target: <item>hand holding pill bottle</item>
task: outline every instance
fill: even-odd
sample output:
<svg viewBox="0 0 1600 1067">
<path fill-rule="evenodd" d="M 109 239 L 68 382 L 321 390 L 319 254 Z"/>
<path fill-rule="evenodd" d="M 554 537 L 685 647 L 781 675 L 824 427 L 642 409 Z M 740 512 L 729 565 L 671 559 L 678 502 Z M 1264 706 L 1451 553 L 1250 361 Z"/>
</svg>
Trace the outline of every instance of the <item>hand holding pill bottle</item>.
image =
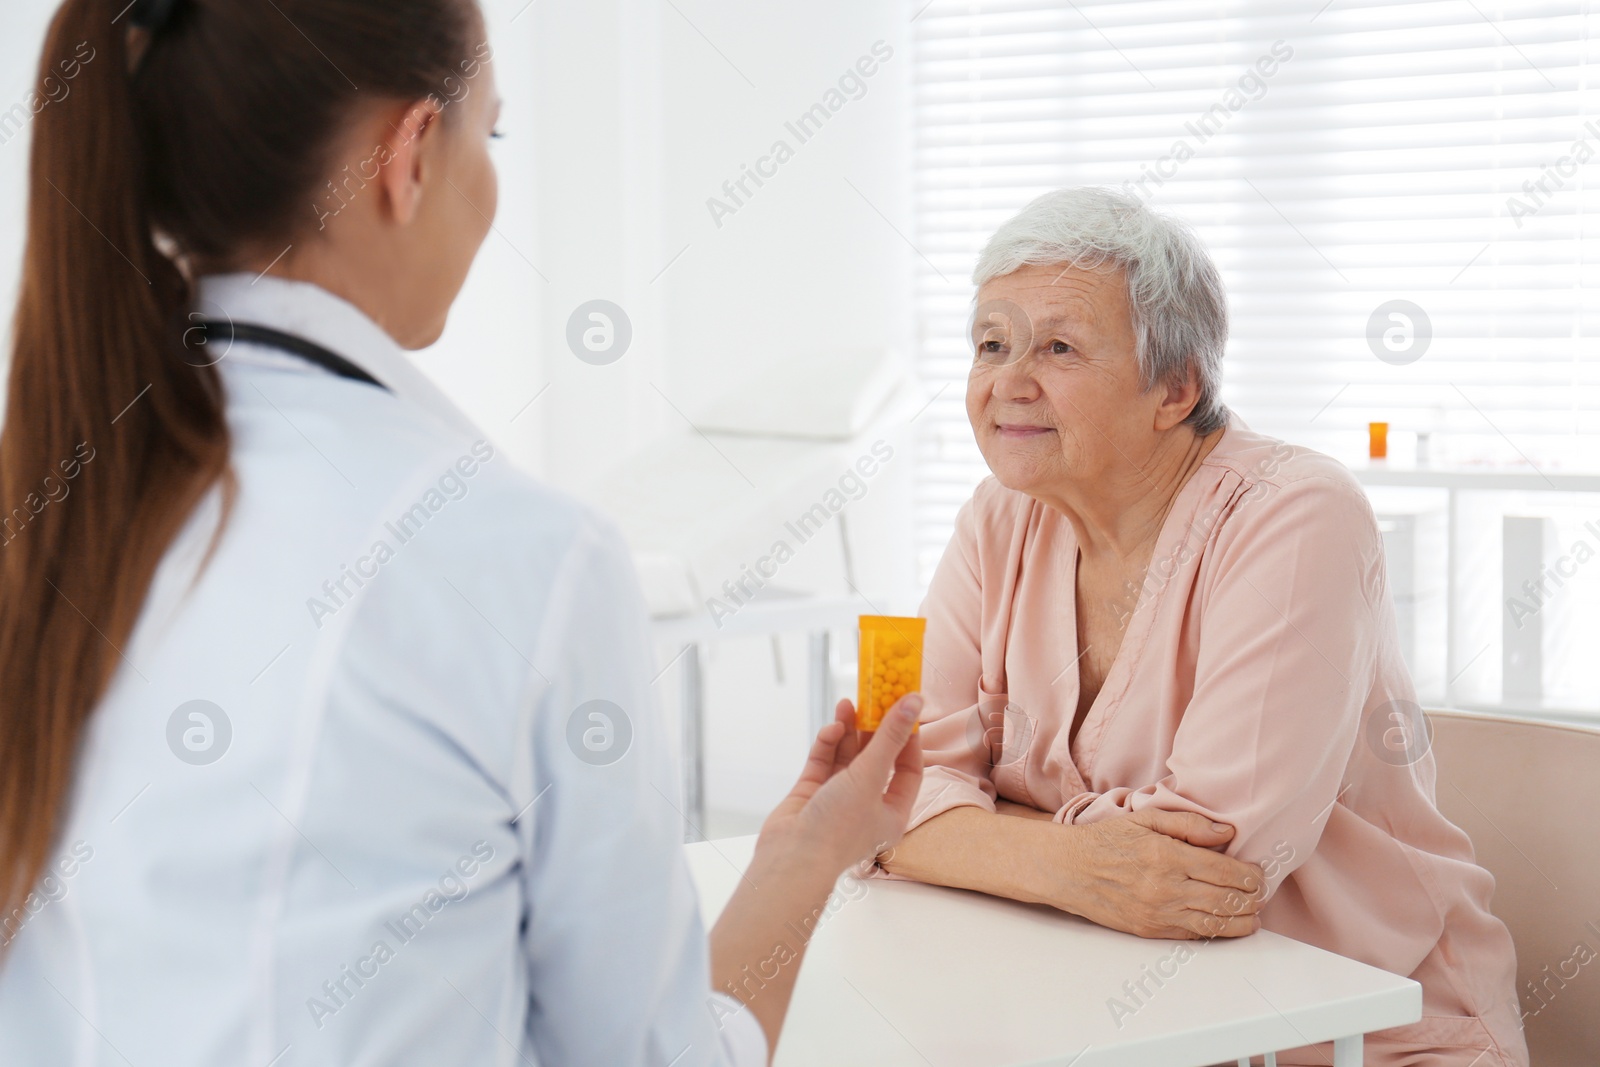
<svg viewBox="0 0 1600 1067">
<path fill-rule="evenodd" d="M 858 694 L 856 706 L 856 728 L 863 731 L 875 731 L 884 716 L 900 697 L 920 690 L 925 619 L 916 617 L 870 616 L 860 616 Z"/>
</svg>

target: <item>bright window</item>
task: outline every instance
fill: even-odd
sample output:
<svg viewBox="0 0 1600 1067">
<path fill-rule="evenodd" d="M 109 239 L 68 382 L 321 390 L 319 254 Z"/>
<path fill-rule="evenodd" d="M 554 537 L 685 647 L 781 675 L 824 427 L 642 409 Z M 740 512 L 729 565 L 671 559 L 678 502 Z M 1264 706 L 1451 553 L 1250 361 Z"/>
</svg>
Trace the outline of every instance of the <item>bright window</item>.
<svg viewBox="0 0 1600 1067">
<path fill-rule="evenodd" d="M 936 399 L 918 422 L 918 563 L 925 582 L 948 539 L 955 512 L 984 474 L 962 406 L 971 269 L 981 245 L 998 224 L 1036 195 L 1066 184 L 1124 188 L 1194 225 L 1222 269 L 1230 297 L 1232 330 L 1225 363 L 1225 399 L 1252 427 L 1362 463 L 1369 420 L 1390 422 L 1393 463 L 1410 463 L 1418 431 L 1427 433 L 1434 466 L 1600 471 L 1600 271 L 1593 242 L 1600 234 L 1600 95 L 1586 61 L 1600 56 L 1587 3 L 1485 0 L 1204 3 L 1169 0 L 933 1 L 914 21 L 918 368 Z"/>
</svg>

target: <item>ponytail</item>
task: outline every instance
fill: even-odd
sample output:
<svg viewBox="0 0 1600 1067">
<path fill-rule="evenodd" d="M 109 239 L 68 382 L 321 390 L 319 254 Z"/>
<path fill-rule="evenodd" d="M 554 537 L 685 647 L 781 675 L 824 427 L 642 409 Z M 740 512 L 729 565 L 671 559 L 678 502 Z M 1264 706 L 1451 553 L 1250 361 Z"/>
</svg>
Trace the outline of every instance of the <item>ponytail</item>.
<svg viewBox="0 0 1600 1067">
<path fill-rule="evenodd" d="M 0 439 L 0 951 L 61 830 L 85 724 L 120 668 L 134 687 L 143 684 L 125 649 L 162 556 L 205 494 L 218 487 L 224 524 L 235 496 L 221 376 L 209 361 L 186 357 L 182 326 L 192 298 L 192 270 L 234 269 L 247 248 L 315 238 L 323 173 L 354 108 L 364 101 L 413 101 L 450 90 L 481 56 L 482 19 L 473 0 L 126 0 L 65 0 L 51 24 L 39 79 L 68 77 L 75 91 L 37 111 L 30 162 L 27 243 L 11 344 L 11 381 Z"/>
<path fill-rule="evenodd" d="M 207 492 L 220 488 L 224 524 L 235 496 L 221 376 L 208 360 L 185 359 L 182 328 L 192 297 L 190 270 L 230 268 L 247 249 L 316 238 L 320 186 L 338 136 L 360 101 L 414 101 L 449 91 L 483 54 L 481 18 L 473 0 L 199 0 L 65 0 L 53 20 L 41 62 L 40 81 L 73 80 L 73 92 L 39 109 L 34 119 L 23 277 L 13 330 L 9 392 L 0 441 L 0 951 L 59 834 L 85 725 L 116 672 L 126 667 L 129 685 L 143 684 L 125 649 L 156 569 L 174 537 Z"/>
<path fill-rule="evenodd" d="M 118 667 L 155 570 L 175 534 L 203 494 L 220 480 L 230 503 L 229 444 L 217 371 L 183 361 L 178 338 L 191 293 L 182 272 L 155 245 L 147 204 L 147 175 L 129 70 L 128 27 L 116 19 L 126 0 L 66 0 L 52 22 L 40 67 L 41 82 L 69 62 L 78 65 L 73 96 L 42 109 L 34 120 L 24 264 L 15 320 L 5 421 L 0 438 L 0 723 L 0 921 L 12 916 L 43 869 L 58 830 L 86 720 Z"/>
</svg>

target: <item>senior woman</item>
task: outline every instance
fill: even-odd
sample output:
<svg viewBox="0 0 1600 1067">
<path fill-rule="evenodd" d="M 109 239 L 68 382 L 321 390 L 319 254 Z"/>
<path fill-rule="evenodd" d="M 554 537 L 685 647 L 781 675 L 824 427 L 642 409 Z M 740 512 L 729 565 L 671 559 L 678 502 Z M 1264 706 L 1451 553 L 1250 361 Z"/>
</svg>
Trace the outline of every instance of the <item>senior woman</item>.
<svg viewBox="0 0 1600 1067">
<path fill-rule="evenodd" d="M 923 742 L 929 764 L 904 842 L 879 864 L 891 875 L 1043 903 L 1146 937 L 1236 936 L 1263 927 L 1420 981 L 1425 994 L 1422 1022 L 1369 1036 L 1366 1062 L 1387 1067 L 1525 1066 L 1509 932 L 1488 910 L 1494 880 L 1474 862 L 1470 841 L 1435 808 L 1433 758 L 1399 732 L 1418 723 L 1413 687 L 1401 658 L 1375 519 L 1355 479 L 1331 458 L 1249 431 L 1218 399 L 1227 320 L 1224 293 L 1215 267 L 1189 230 L 1134 201 L 1099 189 L 1067 189 L 1040 197 L 997 231 L 980 258 L 967 414 L 991 472 L 964 507 L 928 594 Z M 1326 1047 L 1295 1050 L 1279 1063 L 1329 1064 Z M 1265 891 L 1241 894 L 1259 867 Z"/>
</svg>

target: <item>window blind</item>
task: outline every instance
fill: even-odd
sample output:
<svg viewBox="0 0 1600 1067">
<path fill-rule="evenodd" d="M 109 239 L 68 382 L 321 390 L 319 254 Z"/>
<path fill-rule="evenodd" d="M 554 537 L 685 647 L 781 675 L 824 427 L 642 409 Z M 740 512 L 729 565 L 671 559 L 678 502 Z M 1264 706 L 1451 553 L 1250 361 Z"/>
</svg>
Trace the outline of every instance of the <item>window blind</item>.
<svg viewBox="0 0 1600 1067">
<path fill-rule="evenodd" d="M 1534 466 L 1538 470 L 1600 469 L 1600 360 L 1596 353 L 1600 154 L 1600 114 L 1592 70 L 1591 2 L 1459 0 L 1209 3 L 1168 0 L 914 0 L 914 84 L 917 367 L 934 399 L 918 422 L 916 499 L 919 571 L 925 583 L 949 539 L 955 512 L 986 472 L 964 415 L 970 273 L 983 242 L 1003 220 L 1036 195 L 1067 184 L 1119 188 L 1191 223 L 1217 260 L 1228 288 L 1232 325 L 1225 361 L 1225 400 L 1251 427 L 1353 460 L 1365 455 L 1367 421 L 1388 421 L 1398 462 L 1418 431 L 1428 434 L 1434 463 Z"/>
</svg>

